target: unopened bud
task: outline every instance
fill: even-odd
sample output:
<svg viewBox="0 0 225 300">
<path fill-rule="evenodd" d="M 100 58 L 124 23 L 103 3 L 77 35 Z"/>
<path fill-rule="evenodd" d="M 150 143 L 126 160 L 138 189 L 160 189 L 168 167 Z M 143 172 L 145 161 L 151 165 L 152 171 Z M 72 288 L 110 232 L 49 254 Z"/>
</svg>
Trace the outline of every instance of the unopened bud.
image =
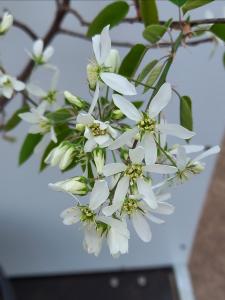
<svg viewBox="0 0 225 300">
<path fill-rule="evenodd" d="M 77 176 L 79 177 L 75 177 L 68 179 L 64 181 L 60 181 L 53 184 L 54 183 L 50 183 L 49 186 L 50 187 L 56 191 L 58 191 L 70 193 L 76 195 L 85 195 L 89 192 L 88 183 L 87 179 L 86 178 L 82 176 Z"/>
<path fill-rule="evenodd" d="M 65 100 L 69 102 L 71 104 L 79 108 L 80 109 L 84 108 L 86 106 L 86 102 L 81 98 L 74 95 L 67 91 L 65 91 L 64 94 Z"/>
<path fill-rule="evenodd" d="M 82 132 L 84 132 L 85 128 L 85 125 L 79 123 L 75 125 L 77 126 L 75 127 L 77 131 Z"/>
<path fill-rule="evenodd" d="M 0 24 L 0 35 L 3 35 L 9 30 L 13 23 L 13 16 L 7 12 L 5 12 L 3 16 L 2 20 Z"/>
<path fill-rule="evenodd" d="M 53 149 L 52 150 L 46 158 L 45 161 L 45 163 L 52 165 L 50 166 L 55 166 L 60 163 L 61 160 L 66 151 L 67 151 L 68 147 L 67 145 L 62 143 L 63 144 L 61 144 Z"/>
<path fill-rule="evenodd" d="M 109 54 L 105 62 L 105 66 L 110 68 L 109 71 L 109 72 L 118 73 L 118 72 L 120 65 L 120 58 L 118 50 L 114 49 L 111 49 Z"/>
<path fill-rule="evenodd" d="M 111 118 L 114 120 L 118 120 L 124 117 L 124 115 L 121 111 L 120 109 L 115 109 L 111 114 Z"/>
<path fill-rule="evenodd" d="M 90 89 L 94 90 L 96 86 L 98 79 L 99 72 L 99 68 L 97 64 L 91 63 L 87 65 L 87 76 L 89 84 Z"/>
<path fill-rule="evenodd" d="M 72 163 L 74 156 L 75 150 L 73 146 L 71 146 L 65 153 L 62 158 L 59 164 L 59 168 L 62 170 L 64 170 Z"/>
<path fill-rule="evenodd" d="M 95 164 L 97 171 L 98 174 L 102 174 L 105 161 L 105 159 L 104 150 L 100 148 L 96 148 L 93 152 L 93 156 Z"/>
</svg>

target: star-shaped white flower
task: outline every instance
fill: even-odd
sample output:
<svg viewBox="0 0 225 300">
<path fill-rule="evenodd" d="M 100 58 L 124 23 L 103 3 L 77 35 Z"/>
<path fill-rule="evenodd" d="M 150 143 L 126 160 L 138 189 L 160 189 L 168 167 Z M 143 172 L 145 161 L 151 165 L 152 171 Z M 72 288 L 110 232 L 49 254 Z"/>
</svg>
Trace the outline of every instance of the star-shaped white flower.
<svg viewBox="0 0 225 300">
<path fill-rule="evenodd" d="M 117 137 L 117 131 L 110 126 L 107 122 L 102 122 L 93 118 L 91 114 L 81 113 L 80 113 L 77 118 L 77 124 L 81 124 L 85 126 L 85 129 L 84 136 L 87 140 L 87 141 L 84 147 L 84 151 L 86 152 L 90 152 L 97 146 L 102 147 L 100 148 L 108 147 L 111 142 Z"/>
<path fill-rule="evenodd" d="M 149 165 L 143 164 L 144 154 L 144 147 L 138 146 L 137 148 L 129 150 L 130 163 L 125 164 L 123 163 L 111 163 L 104 166 L 103 171 L 104 176 L 112 176 L 117 174 L 121 175 L 119 180 L 117 182 L 113 200 L 111 205 L 102 209 L 105 215 L 112 215 L 115 211 L 120 210 L 122 206 L 128 192 L 132 186 L 137 187 L 138 192 L 142 197 L 144 201 L 148 204 L 150 208 L 154 209 L 157 207 L 157 203 L 155 195 L 152 189 L 151 182 L 145 179 L 149 179 L 148 173 L 167 174 L 173 174 L 177 172 L 177 168 L 173 166 L 165 165 L 155 164 L 155 162 Z"/>
<path fill-rule="evenodd" d="M 136 126 L 122 134 L 119 138 L 112 143 L 109 148 L 112 150 L 119 148 L 125 144 L 129 145 L 134 138 L 138 133 L 140 136 L 140 144 L 144 147 L 145 151 L 145 158 L 146 164 L 150 164 L 156 161 L 157 155 L 157 147 L 156 142 L 158 134 L 171 135 L 184 139 L 188 139 L 194 136 L 195 133 L 190 131 L 183 127 L 177 124 L 171 124 L 163 122 L 159 123 L 157 122 L 157 118 L 159 114 L 167 105 L 171 99 L 172 93 L 171 85 L 168 83 L 164 83 L 151 102 L 147 113 L 143 113 L 139 112 L 135 106 L 129 101 L 120 95 L 116 94 L 112 95 L 114 103 L 122 112 L 125 115 L 131 120 L 136 122 Z"/>
<path fill-rule="evenodd" d="M 190 158 L 187 154 L 185 147 L 181 146 L 176 149 L 178 150 L 174 152 L 176 158 L 176 162 L 178 170 L 175 178 L 182 182 L 188 179 L 193 175 L 201 173 L 204 169 L 205 168 L 205 164 L 201 162 L 201 160 L 209 156 L 216 154 L 220 152 L 220 148 L 219 146 L 215 146 L 205 151 L 193 159 Z"/>
<path fill-rule="evenodd" d="M 94 96 L 89 111 L 91 114 L 94 109 L 98 99 L 99 93 L 99 87 L 103 81 L 108 86 L 113 90 L 124 95 L 136 95 L 136 90 L 133 84 L 132 84 L 124 77 L 118 74 L 111 72 L 112 70 L 116 71 L 116 67 L 108 65 L 111 63 L 114 52 L 112 54 L 111 44 L 111 40 L 109 34 L 109 25 L 104 27 L 101 34 L 95 35 L 92 39 L 93 50 L 95 57 L 95 61 L 91 62 L 87 67 L 87 73 L 88 77 L 89 85 L 91 89 L 95 90 Z M 113 60 L 118 64 L 118 58 Z"/>
<path fill-rule="evenodd" d="M 162 194 L 156 196 L 157 206 L 155 209 L 151 209 L 145 202 L 141 201 L 142 198 L 141 195 L 129 195 L 125 200 L 122 207 L 121 212 L 121 217 L 124 219 L 129 218 L 137 234 L 143 242 L 150 242 L 152 236 L 150 226 L 147 220 L 149 220 L 155 223 L 161 224 L 165 222 L 154 215 L 155 214 L 168 215 L 173 214 L 174 208 L 170 203 L 164 202 L 172 196 L 169 194 Z"/>
<path fill-rule="evenodd" d="M 19 92 L 24 90 L 25 88 L 25 84 L 21 81 L 20 81 L 13 77 L 7 74 L 2 74 L 4 73 L 0 72 L 0 93 L 5 97 L 8 99 L 12 98 L 14 91 Z"/>
<path fill-rule="evenodd" d="M 35 134 L 39 133 L 43 134 L 50 133 L 51 140 L 56 143 L 57 142 L 57 138 L 55 133 L 54 126 L 51 125 L 50 121 L 46 116 L 45 118 L 44 114 L 48 105 L 47 101 L 43 101 L 37 108 L 31 108 L 31 110 L 32 111 L 19 114 L 19 117 L 25 121 L 32 124 L 32 125 L 29 130 L 29 132 Z"/>
</svg>

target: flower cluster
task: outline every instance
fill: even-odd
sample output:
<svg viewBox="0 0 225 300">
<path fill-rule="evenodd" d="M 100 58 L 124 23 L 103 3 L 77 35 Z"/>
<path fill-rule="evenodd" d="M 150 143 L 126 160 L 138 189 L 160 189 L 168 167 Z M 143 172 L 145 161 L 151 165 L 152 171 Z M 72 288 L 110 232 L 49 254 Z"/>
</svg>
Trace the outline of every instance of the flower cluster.
<svg viewBox="0 0 225 300">
<path fill-rule="evenodd" d="M 82 171 L 81 175 L 57 182 L 48 184 L 53 190 L 69 194 L 73 200 L 73 205 L 62 212 L 60 216 L 65 225 L 80 224 L 84 232 L 83 246 L 86 251 L 97 256 L 101 250 L 103 242 L 107 242 L 111 255 L 115 257 L 128 252 L 130 235 L 129 227 L 131 223 L 136 233 L 143 242 L 149 242 L 152 237 L 150 222 L 160 224 L 164 223 L 163 216 L 173 214 L 174 206 L 167 202 L 171 197 L 168 189 L 173 185 L 184 182 L 193 176 L 200 173 L 205 169 L 201 160 L 210 155 L 218 153 L 220 149 L 216 146 L 204 151 L 204 146 L 186 145 L 185 141 L 189 141 L 195 135 L 193 131 L 165 120 L 164 108 L 171 102 L 173 89 L 170 83 L 163 81 L 160 86 L 150 86 L 153 90 L 150 100 L 146 106 L 143 100 L 141 108 L 137 105 L 138 93 L 137 89 L 130 79 L 120 74 L 120 59 L 119 52 L 111 47 L 108 24 L 100 33 L 92 38 L 94 57 L 87 66 L 88 87 L 92 95 L 92 103 L 68 91 L 64 91 L 64 105 L 60 105 L 60 94 L 57 90 L 58 69 L 48 62 L 55 51 L 51 46 L 45 47 L 44 42 L 39 39 L 34 44 L 32 53 L 28 53 L 37 68 L 43 67 L 53 72 L 52 87 L 46 92 L 31 82 L 26 84 L 3 72 L 0 73 L 0 90 L 2 95 L 7 98 L 11 98 L 14 93 L 21 92 L 36 106 L 19 114 L 20 118 L 31 124 L 29 133 L 36 136 L 35 145 L 40 151 L 47 142 L 42 159 L 41 170 L 47 166 L 57 166 L 64 172 L 79 166 Z M 0 25 L 0 34 L 7 32 L 12 23 L 12 17 L 6 13 Z M 170 145 L 167 136 L 173 136 L 183 141 L 180 145 Z M 195 158 L 191 158 L 191 153 L 202 152 Z M 37 106 L 34 100 L 40 101 Z"/>
</svg>

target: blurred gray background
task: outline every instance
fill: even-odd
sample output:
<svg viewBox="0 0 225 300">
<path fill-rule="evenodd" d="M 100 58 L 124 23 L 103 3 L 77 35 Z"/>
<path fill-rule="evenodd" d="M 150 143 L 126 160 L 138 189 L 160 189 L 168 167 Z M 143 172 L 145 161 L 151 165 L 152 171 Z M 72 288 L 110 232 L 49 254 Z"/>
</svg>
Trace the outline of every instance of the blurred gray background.
<svg viewBox="0 0 225 300">
<path fill-rule="evenodd" d="M 75 174 L 73 171 L 62 175 L 57 169 L 50 169 L 39 175 L 38 170 L 40 157 L 34 157 L 21 167 L 18 167 L 18 154 L 20 147 L 28 128 L 28 124 L 23 124 L 11 134 L 18 137 L 17 142 L 13 144 L 0 140 L 0 166 L 1 170 L 0 191 L 0 262 L 5 268 L 8 274 L 17 275 L 62 272 L 72 272 L 111 268 L 146 267 L 182 263 L 188 260 L 194 235 L 216 157 L 208 158 L 206 171 L 186 184 L 178 187 L 173 193 L 171 202 L 177 207 L 174 215 L 166 218 L 166 223 L 159 226 L 152 224 L 153 238 L 151 243 L 144 244 L 133 234 L 130 243 L 130 253 L 118 259 L 112 259 L 105 248 L 98 258 L 89 255 L 84 252 L 82 246 L 82 233 L 78 226 L 67 227 L 62 224 L 58 214 L 73 203 L 69 196 L 51 191 L 48 187 L 48 183 L 58 181 Z M 212 44 L 189 48 L 182 48 L 177 56 L 169 77 L 170 82 L 183 94 L 191 95 L 193 101 L 194 117 L 194 125 L 197 136 L 193 139 L 193 143 L 198 144 L 210 145 L 219 144 L 222 138 L 225 124 L 224 118 L 225 108 L 225 72 L 222 62 L 223 47 L 218 48 L 214 57 L 210 59 L 210 54 L 213 48 Z M 86 83 L 86 65 L 92 56 L 91 42 L 60 35 L 55 38 L 53 45 L 56 51 L 51 63 L 58 65 L 61 71 L 58 89 L 62 91 L 67 89 L 76 94 L 90 99 Z M 2 15 L 3 9 L 8 8 L 17 19 L 29 24 L 40 37 L 44 35 L 53 17 L 55 6 L 54 1 L 0 1 L 0 10 Z M 31 50 L 32 42 L 25 34 L 16 28 L 12 28 L 6 37 L 0 40 L 0 54 L 6 68 L 10 74 L 17 75 L 23 67 L 27 59 L 26 49 Z M 132 25 L 124 24 L 110 32 L 113 39 L 134 42 L 141 42 L 142 25 Z M 73 5 L 87 20 L 91 20 L 103 6 L 110 1 L 72 1 Z M 167 1 L 159 1 L 160 19 L 178 18 L 178 12 L 175 6 Z M 171 104 L 167 111 L 167 119 L 172 122 L 178 121 L 179 100 L 174 96 Z M 81 32 L 85 32 L 73 16 L 69 16 L 64 23 L 64 27 Z M 214 12 L 215 16 L 222 17 L 223 1 L 216 1 L 207 6 Z M 162 56 L 168 50 L 151 50 L 146 57 L 143 65 L 153 58 Z M 37 78 L 42 87 L 48 88 L 49 74 L 39 74 Z M 193 18 L 204 18 L 205 7 L 190 13 Z M 8 108 L 8 116 L 20 103 L 20 99 L 14 99 Z M 127 53 L 128 49 L 120 48 L 121 58 Z M 135 14 L 131 8 L 130 16 Z"/>
</svg>

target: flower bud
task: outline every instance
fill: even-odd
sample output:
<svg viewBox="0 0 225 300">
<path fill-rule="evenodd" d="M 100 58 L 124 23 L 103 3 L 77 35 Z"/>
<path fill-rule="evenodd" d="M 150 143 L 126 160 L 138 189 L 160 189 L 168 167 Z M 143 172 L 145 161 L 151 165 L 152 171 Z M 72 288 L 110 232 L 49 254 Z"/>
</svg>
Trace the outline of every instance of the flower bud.
<svg viewBox="0 0 225 300">
<path fill-rule="evenodd" d="M 65 91 L 64 94 L 65 100 L 66 100 L 71 104 L 79 108 L 80 109 L 84 108 L 86 105 L 86 103 L 82 98 L 75 96 L 69 92 L 67 91 Z"/>
<path fill-rule="evenodd" d="M 114 73 L 118 73 L 118 72 L 120 65 L 120 58 L 118 50 L 114 49 L 111 49 L 109 54 L 105 62 L 105 66 L 110 68 L 109 71 Z"/>
<path fill-rule="evenodd" d="M 49 185 L 53 190 L 58 191 L 70 193 L 76 195 L 85 195 L 89 192 L 88 183 L 87 179 L 85 177 L 81 176 L 77 176 L 66 180 L 57 182 L 53 184 L 54 183 L 50 183 Z"/>
<path fill-rule="evenodd" d="M 84 132 L 85 128 L 85 125 L 81 124 L 77 123 L 79 124 L 76 124 L 76 130 L 80 132 Z"/>
<path fill-rule="evenodd" d="M 97 171 L 98 174 L 102 174 L 105 161 L 105 159 L 104 150 L 100 148 L 96 148 L 93 152 L 93 156 L 95 164 Z"/>
<path fill-rule="evenodd" d="M 124 117 L 124 115 L 121 111 L 120 109 L 115 109 L 111 114 L 111 118 L 114 120 L 118 120 Z"/>
<path fill-rule="evenodd" d="M 99 69 L 98 65 L 93 63 L 91 63 L 87 65 L 87 76 L 89 84 L 90 89 L 94 90 L 96 86 L 97 80 L 98 82 Z"/>
<path fill-rule="evenodd" d="M 3 35 L 9 30 L 13 23 L 13 16 L 7 12 L 5 12 L 3 16 L 2 21 L 0 24 L 0 35 Z"/>
<path fill-rule="evenodd" d="M 45 163 L 52 165 L 50 166 L 55 166 L 59 164 L 63 156 L 66 152 L 68 149 L 68 145 L 61 143 L 61 144 L 53 149 L 46 158 L 45 161 Z"/>
<path fill-rule="evenodd" d="M 72 147 L 69 147 L 67 151 L 65 153 L 60 161 L 59 166 L 60 170 L 65 170 L 72 162 L 74 157 L 75 151 L 74 147 L 70 146 Z"/>
</svg>

